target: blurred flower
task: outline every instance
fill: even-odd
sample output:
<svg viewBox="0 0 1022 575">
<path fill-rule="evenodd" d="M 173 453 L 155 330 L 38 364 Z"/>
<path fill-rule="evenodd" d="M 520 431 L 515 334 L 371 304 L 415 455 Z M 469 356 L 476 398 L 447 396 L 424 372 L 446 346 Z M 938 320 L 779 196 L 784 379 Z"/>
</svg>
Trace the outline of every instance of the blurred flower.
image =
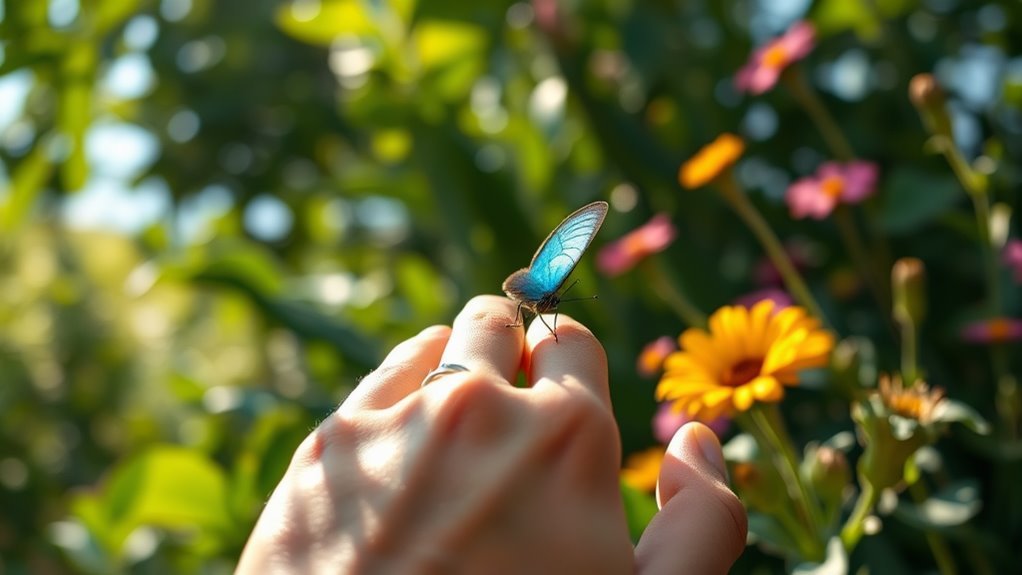
<svg viewBox="0 0 1022 575">
<path fill-rule="evenodd" d="M 889 376 L 885 374 L 880 377 L 878 384 L 878 391 L 885 406 L 894 414 L 907 418 L 915 420 L 924 425 L 932 422 L 936 406 L 944 399 L 944 393 L 942 389 L 936 388 L 931 389 L 925 381 L 917 380 L 913 385 L 906 387 L 899 375 Z"/>
<path fill-rule="evenodd" d="M 616 276 L 630 269 L 647 256 L 662 251 L 671 244 L 677 235 L 677 231 L 671 222 L 669 216 L 661 213 L 654 216 L 650 221 L 615 241 L 604 246 L 597 255 L 596 263 L 601 272 L 609 276 Z"/>
<path fill-rule="evenodd" d="M 785 291 L 781 289 L 771 287 L 754 291 L 739 297 L 734 301 L 735 305 L 751 308 L 756 304 L 765 300 L 775 303 L 775 312 L 794 304 L 793 298 Z"/>
<path fill-rule="evenodd" d="M 684 425 L 694 420 L 692 417 L 674 410 L 671 403 L 662 403 L 658 408 L 652 422 L 654 437 L 664 445 L 669 444 L 676 432 Z M 705 423 L 720 439 L 727 432 L 731 424 L 730 418 L 722 416 Z"/>
<path fill-rule="evenodd" d="M 998 317 L 967 324 L 961 331 L 961 338 L 971 343 L 1005 343 L 1022 339 L 1022 320 L 1004 317 Z"/>
<path fill-rule="evenodd" d="M 620 473 L 620 480 L 627 485 L 637 490 L 647 492 L 653 492 L 656 488 L 661 466 L 666 450 L 664 446 L 654 446 L 642 451 L 634 453 L 628 456 Z"/>
<path fill-rule="evenodd" d="M 1022 240 L 1018 239 L 1011 239 L 1005 245 L 1002 252 L 1002 263 L 1012 270 L 1014 282 L 1022 284 Z"/>
<path fill-rule="evenodd" d="M 740 92 L 749 92 L 755 95 L 762 94 L 775 86 L 783 70 L 791 64 L 804 58 L 813 49 L 815 40 L 815 30 L 809 22 L 799 21 L 793 25 L 781 36 L 756 49 L 746 64 L 735 75 L 735 87 Z"/>
<path fill-rule="evenodd" d="M 863 161 L 853 161 L 847 163 L 827 162 L 821 165 L 814 176 L 799 179 L 788 188 L 785 198 L 788 204 L 792 217 L 799 219 L 807 217 L 822 219 L 829 215 L 839 203 L 852 204 L 860 202 L 874 193 L 878 175 L 878 169 L 875 163 Z"/>
<path fill-rule="evenodd" d="M 762 301 L 750 309 L 739 306 L 726 306 L 716 311 L 709 319 L 709 332 L 698 328 L 687 329 L 680 338 L 682 350 L 672 354 L 665 360 L 665 371 L 656 390 L 657 400 L 673 400 L 673 409 L 704 422 L 739 411 L 746 411 L 756 402 L 776 402 L 782 399 L 785 385 L 797 385 L 800 370 L 825 366 L 835 342 L 833 336 L 821 328 L 818 320 L 809 316 L 802 307 L 792 306 L 774 313 L 776 305 L 771 301 Z"/>
<path fill-rule="evenodd" d="M 880 375 L 877 389 L 853 407 L 852 415 L 857 424 L 861 441 L 866 445 L 859 462 L 860 476 L 878 490 L 900 485 L 904 477 L 906 463 L 920 447 L 933 443 L 949 423 L 956 421 L 963 423 L 977 433 L 988 433 L 988 424 L 974 411 L 966 405 L 947 399 L 940 388 L 931 389 L 924 380 L 917 379 L 910 385 L 904 385 L 899 375 Z"/>
<path fill-rule="evenodd" d="M 637 370 L 640 375 L 647 377 L 654 375 L 660 371 L 663 365 L 664 359 L 671 353 L 677 350 L 677 345 L 674 338 L 667 336 L 663 336 L 646 345 L 640 353 L 637 362 Z"/>
<path fill-rule="evenodd" d="M 727 169 L 733 165 L 743 153 L 745 145 L 743 140 L 734 134 L 724 133 L 719 136 L 712 142 L 705 146 L 681 166 L 678 177 L 681 185 L 687 189 L 693 189 L 701 187 L 713 181 Z"/>
</svg>

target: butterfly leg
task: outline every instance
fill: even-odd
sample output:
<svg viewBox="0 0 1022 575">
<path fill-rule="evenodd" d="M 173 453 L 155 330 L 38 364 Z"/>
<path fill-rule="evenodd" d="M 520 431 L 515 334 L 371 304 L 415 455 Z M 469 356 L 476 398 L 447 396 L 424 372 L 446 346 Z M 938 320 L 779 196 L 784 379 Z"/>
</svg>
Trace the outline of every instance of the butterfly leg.
<svg viewBox="0 0 1022 575">
<path fill-rule="evenodd" d="M 556 327 L 556 311 L 554 317 L 554 329 L 549 326 L 543 318 L 542 314 L 537 314 L 537 316 L 548 329 L 554 337 L 556 343 L 558 339 L 555 329 Z"/>
<path fill-rule="evenodd" d="M 516 312 L 514 323 L 509 324 L 505 324 L 505 327 L 519 327 L 523 325 L 523 321 L 518 320 L 520 317 L 523 318 L 522 309 L 522 302 L 520 302 L 517 307 Z"/>
</svg>

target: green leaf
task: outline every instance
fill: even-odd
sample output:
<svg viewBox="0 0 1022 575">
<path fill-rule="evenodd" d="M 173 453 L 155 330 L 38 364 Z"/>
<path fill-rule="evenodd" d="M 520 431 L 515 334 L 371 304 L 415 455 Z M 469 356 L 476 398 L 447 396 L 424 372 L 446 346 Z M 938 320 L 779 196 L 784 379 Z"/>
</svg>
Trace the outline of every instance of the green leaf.
<svg viewBox="0 0 1022 575">
<path fill-rule="evenodd" d="M 894 511 L 894 517 L 918 529 L 927 530 L 939 530 L 961 526 L 974 517 L 980 510 L 982 505 L 978 483 L 974 480 L 965 480 L 951 484 L 919 505 L 900 501 Z"/>
<path fill-rule="evenodd" d="M 247 435 L 241 452 L 232 469 L 231 505 L 240 516 L 254 520 L 261 510 L 262 506 L 282 477 L 300 443 L 310 433 L 310 421 L 303 411 L 295 407 L 283 406 L 261 414 L 255 425 Z"/>
<path fill-rule="evenodd" d="M 99 493 L 91 492 L 76 497 L 72 503 L 72 512 L 84 525 L 111 557 L 123 557 L 125 540 L 141 525 L 182 532 L 202 540 L 207 548 L 216 548 L 232 531 L 234 523 L 227 504 L 228 491 L 225 473 L 202 453 L 177 446 L 158 446 L 114 467 L 107 482 Z"/>
<path fill-rule="evenodd" d="M 793 575 L 834 575 L 845 574 L 849 572 L 848 557 L 840 538 L 834 537 L 829 540 L 826 550 L 826 557 L 824 561 L 820 563 L 801 563 L 795 566 L 791 571 Z"/>
<path fill-rule="evenodd" d="M 330 46 L 339 36 L 362 36 L 374 33 L 377 28 L 371 14 L 367 13 L 364 2 L 357 0 L 323 0 L 319 5 L 319 11 L 310 19 L 299 18 L 294 9 L 294 3 L 284 3 L 276 10 L 275 23 L 283 32 L 303 42 L 315 45 Z"/>
<path fill-rule="evenodd" d="M 902 235 L 914 232 L 951 210 L 965 196 L 957 182 L 949 177 L 938 177 L 916 170 L 900 169 L 893 172 L 887 180 L 882 197 L 882 206 L 879 219 L 881 228 L 891 234 Z"/>
<path fill-rule="evenodd" d="M 658 511 L 658 507 L 654 498 L 651 494 L 637 490 L 621 482 L 620 488 L 624 504 L 629 531 L 633 542 L 637 542 L 649 523 Z"/>
<path fill-rule="evenodd" d="M 917 4 L 917 0 L 873 0 L 869 1 L 821 0 L 815 4 L 810 17 L 820 36 L 828 36 L 851 30 L 855 32 L 863 41 L 877 40 L 883 31 L 884 21 L 904 14 Z"/>
<path fill-rule="evenodd" d="M 968 405 L 954 400 L 944 399 L 938 404 L 934 410 L 933 417 L 934 421 L 947 422 L 959 422 L 975 433 L 982 435 L 987 435 L 990 431 L 990 426 L 980 414 Z"/>
<path fill-rule="evenodd" d="M 800 554 L 799 548 L 788 532 L 773 516 L 753 511 L 748 513 L 748 535 L 750 543 L 756 543 L 783 556 L 796 557 Z"/>
<path fill-rule="evenodd" d="M 140 0 L 104 0 L 99 5 L 95 18 L 94 30 L 97 36 L 104 35 L 117 26 L 126 20 L 138 10 L 140 4 Z"/>
<path fill-rule="evenodd" d="M 228 494 L 226 478 L 222 470 L 202 453 L 177 446 L 161 446 L 152 449 L 117 467 L 106 490 L 105 500 L 110 520 L 133 528 L 140 525 L 148 525 L 174 529 L 181 528 L 223 531 L 231 524 L 226 503 Z"/>
<path fill-rule="evenodd" d="M 62 136 L 66 138 L 69 146 L 68 155 L 61 166 L 62 182 L 66 191 L 76 191 L 83 187 L 88 176 L 88 165 L 85 148 L 85 134 L 91 122 L 92 116 L 93 94 L 92 88 L 98 59 L 97 48 L 93 42 L 83 40 L 75 43 L 71 46 L 64 60 L 61 72 L 63 85 L 60 93 L 58 126 Z"/>
</svg>

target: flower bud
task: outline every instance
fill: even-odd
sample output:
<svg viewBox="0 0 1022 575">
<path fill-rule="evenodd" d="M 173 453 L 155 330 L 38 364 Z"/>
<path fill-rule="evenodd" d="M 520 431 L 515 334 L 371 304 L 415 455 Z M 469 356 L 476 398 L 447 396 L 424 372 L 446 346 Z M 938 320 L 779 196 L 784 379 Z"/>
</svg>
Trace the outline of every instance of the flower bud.
<svg viewBox="0 0 1022 575">
<path fill-rule="evenodd" d="M 896 261 L 892 269 L 892 279 L 893 313 L 894 317 L 901 325 L 918 327 L 924 319 L 926 308 L 925 267 L 921 260 L 914 258 L 903 258 Z"/>
<path fill-rule="evenodd" d="M 933 135 L 951 137 L 951 125 L 946 106 L 946 96 L 944 90 L 932 75 L 928 73 L 924 73 L 915 75 L 911 80 L 909 86 L 909 98 L 920 114 L 927 127 Z"/>
<path fill-rule="evenodd" d="M 808 463 L 808 478 L 822 500 L 839 504 L 844 489 L 850 483 L 851 477 L 850 467 L 847 458 L 843 452 L 833 447 L 821 446 L 813 452 Z"/>
</svg>

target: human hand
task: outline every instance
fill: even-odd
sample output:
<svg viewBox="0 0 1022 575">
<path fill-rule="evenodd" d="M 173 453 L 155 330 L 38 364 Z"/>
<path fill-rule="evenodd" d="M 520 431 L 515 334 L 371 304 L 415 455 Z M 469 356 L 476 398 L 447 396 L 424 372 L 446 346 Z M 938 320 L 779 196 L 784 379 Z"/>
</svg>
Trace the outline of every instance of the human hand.
<svg viewBox="0 0 1022 575">
<path fill-rule="evenodd" d="M 238 573 L 298 572 L 397 573 L 578 573 L 595 574 L 724 573 L 745 544 L 745 510 L 724 484 L 723 460 L 715 435 L 702 425 L 687 426 L 673 440 L 664 463 L 659 490 L 661 509 L 634 550 L 630 543 L 618 485 L 620 443 L 610 404 L 605 353 L 588 329 L 561 314 L 558 329 L 559 343 L 539 321 L 527 333 L 505 327 L 514 316 L 514 304 L 505 298 L 481 296 L 468 303 L 451 328 L 431 327 L 394 348 L 378 369 L 367 376 L 337 410 L 302 443 L 254 529 L 239 564 Z M 420 389 L 424 376 L 441 362 L 466 366 L 470 371 L 444 375 Z M 529 387 L 517 388 L 511 384 L 523 370 Z"/>
</svg>

